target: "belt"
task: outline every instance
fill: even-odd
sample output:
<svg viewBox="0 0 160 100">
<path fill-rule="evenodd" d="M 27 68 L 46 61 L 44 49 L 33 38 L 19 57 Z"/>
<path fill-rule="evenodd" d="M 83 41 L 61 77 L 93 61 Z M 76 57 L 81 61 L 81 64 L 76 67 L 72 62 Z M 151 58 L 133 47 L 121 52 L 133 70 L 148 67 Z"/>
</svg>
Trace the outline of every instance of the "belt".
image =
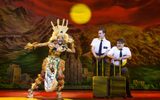
<svg viewBox="0 0 160 100">
<path fill-rule="evenodd" d="M 103 52 L 102 54 L 96 53 L 96 55 L 100 56 L 104 54 Z"/>
</svg>

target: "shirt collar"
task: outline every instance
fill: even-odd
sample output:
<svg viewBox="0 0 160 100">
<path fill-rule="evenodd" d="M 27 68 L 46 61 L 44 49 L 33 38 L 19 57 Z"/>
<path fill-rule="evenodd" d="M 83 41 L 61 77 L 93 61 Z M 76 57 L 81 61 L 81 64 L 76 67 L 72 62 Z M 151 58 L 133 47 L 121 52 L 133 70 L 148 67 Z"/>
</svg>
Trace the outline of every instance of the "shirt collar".
<svg viewBox="0 0 160 100">
<path fill-rule="evenodd" d="M 118 49 L 117 45 L 116 48 L 119 50 L 123 50 L 125 48 L 123 47 L 122 49 Z"/>
<path fill-rule="evenodd" d="M 102 41 L 106 40 L 105 36 L 102 40 L 104 40 Z M 100 40 L 101 40 L 101 38 L 97 38 Z"/>
</svg>

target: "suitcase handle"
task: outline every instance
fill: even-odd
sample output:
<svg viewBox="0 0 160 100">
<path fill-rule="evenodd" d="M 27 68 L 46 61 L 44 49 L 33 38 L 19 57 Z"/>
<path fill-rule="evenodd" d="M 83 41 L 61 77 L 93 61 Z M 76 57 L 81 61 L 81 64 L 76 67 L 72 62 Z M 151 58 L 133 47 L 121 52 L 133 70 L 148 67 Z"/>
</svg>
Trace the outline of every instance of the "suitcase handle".
<svg viewBox="0 0 160 100">
<path fill-rule="evenodd" d="M 96 74 L 98 77 L 98 59 L 96 59 Z"/>
<path fill-rule="evenodd" d="M 99 72 L 98 74 L 98 59 L 96 59 L 96 74 L 98 77 Z M 102 58 L 102 76 L 104 76 L 104 62 Z"/>
<path fill-rule="evenodd" d="M 102 76 L 104 76 L 104 62 L 102 58 Z"/>
<path fill-rule="evenodd" d="M 123 61 L 120 61 L 119 68 L 119 76 L 121 76 L 121 71 L 122 63 L 121 62 Z M 115 64 L 112 65 L 114 65 L 114 77 L 116 72 L 115 71 L 116 71 L 115 68 Z"/>
</svg>

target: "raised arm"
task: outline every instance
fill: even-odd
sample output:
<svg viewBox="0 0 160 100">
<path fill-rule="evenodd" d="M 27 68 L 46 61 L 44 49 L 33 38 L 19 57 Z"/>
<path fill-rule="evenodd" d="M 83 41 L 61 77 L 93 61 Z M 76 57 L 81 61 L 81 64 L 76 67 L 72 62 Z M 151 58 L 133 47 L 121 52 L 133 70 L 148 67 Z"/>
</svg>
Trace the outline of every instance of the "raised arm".
<svg viewBox="0 0 160 100">
<path fill-rule="evenodd" d="M 38 43 L 34 45 L 35 48 L 39 47 L 48 46 L 48 43 L 50 42 L 47 42 L 43 43 Z"/>
<path fill-rule="evenodd" d="M 27 45 L 23 48 L 25 49 L 29 49 L 29 50 L 39 47 L 48 46 L 48 43 L 50 42 L 41 43 L 36 42 L 32 43 L 27 43 Z"/>
</svg>

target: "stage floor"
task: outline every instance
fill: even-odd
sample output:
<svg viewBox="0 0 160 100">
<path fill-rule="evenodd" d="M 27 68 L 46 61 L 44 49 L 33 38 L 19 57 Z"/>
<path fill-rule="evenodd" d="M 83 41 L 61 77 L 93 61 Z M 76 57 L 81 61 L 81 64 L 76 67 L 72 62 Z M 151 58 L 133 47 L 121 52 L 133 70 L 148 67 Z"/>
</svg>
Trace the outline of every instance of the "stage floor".
<svg viewBox="0 0 160 100">
<path fill-rule="evenodd" d="M 17 91 L 19 90 L 0 90 L 0 100 L 55 100 L 56 98 L 56 92 L 52 92 L 36 91 L 34 93 L 34 98 L 29 98 L 25 97 L 27 96 L 27 91 L 21 90 Z M 96 99 L 98 98 L 93 98 L 92 95 L 92 91 L 90 90 L 65 90 L 62 92 L 63 100 L 123 100 L 125 99 L 123 98 L 100 98 Z M 133 98 L 126 98 L 125 100 L 160 100 L 160 91 L 132 91 Z"/>
</svg>

